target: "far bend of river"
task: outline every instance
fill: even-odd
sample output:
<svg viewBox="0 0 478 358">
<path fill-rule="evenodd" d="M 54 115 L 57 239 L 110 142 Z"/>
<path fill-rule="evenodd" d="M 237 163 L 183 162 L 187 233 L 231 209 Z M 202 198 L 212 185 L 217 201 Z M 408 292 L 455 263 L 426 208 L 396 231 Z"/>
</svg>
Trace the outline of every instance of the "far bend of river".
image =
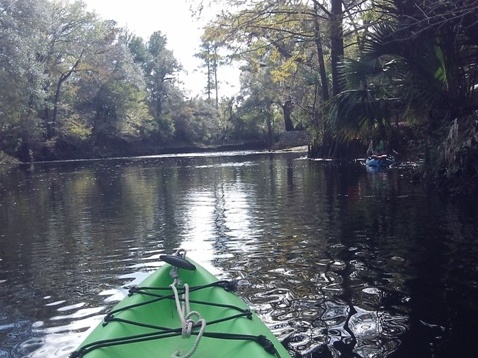
<svg viewBox="0 0 478 358">
<path fill-rule="evenodd" d="M 34 166 L 0 167 L 0 358 L 25 357 L 66 357 L 83 339 L 88 328 L 97 323 L 105 313 L 126 294 L 126 286 L 137 283 L 160 265 L 158 256 L 181 247 L 188 251 L 188 256 L 202 264 L 220 278 L 243 278 L 239 292 L 295 357 L 444 357 L 478 357 L 478 253 L 476 212 L 461 210 L 410 181 L 410 169 L 393 169 L 385 173 L 369 174 L 362 165 L 335 165 L 331 163 L 306 160 L 301 153 L 240 152 L 52 163 L 38 163 Z"/>
</svg>

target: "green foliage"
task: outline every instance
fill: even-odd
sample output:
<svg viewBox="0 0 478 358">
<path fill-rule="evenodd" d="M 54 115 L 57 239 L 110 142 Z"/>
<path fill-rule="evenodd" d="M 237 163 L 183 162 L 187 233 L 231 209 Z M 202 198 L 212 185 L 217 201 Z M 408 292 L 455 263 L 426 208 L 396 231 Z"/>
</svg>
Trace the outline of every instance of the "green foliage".
<svg viewBox="0 0 478 358">
<path fill-rule="evenodd" d="M 399 9 L 390 6 L 386 9 L 396 11 L 397 17 L 392 17 L 376 25 L 373 31 L 366 38 L 361 55 L 357 60 L 351 59 L 346 60 L 342 68 L 343 79 L 347 84 L 348 89 L 337 96 L 332 102 L 329 113 L 331 121 L 345 138 L 361 136 L 367 140 L 374 135 L 389 139 L 391 135 L 389 130 L 393 122 L 408 119 L 413 123 L 426 123 L 435 128 L 440 128 L 451 119 L 464 114 L 472 108 L 473 96 L 469 97 L 469 89 L 473 87 L 469 70 L 474 71 L 476 61 L 469 57 L 469 46 L 475 47 L 466 37 L 453 35 L 459 30 L 452 19 L 443 22 L 435 27 L 421 22 L 420 17 L 438 15 L 440 7 L 425 2 L 426 7 L 422 8 L 423 13 L 416 14 L 415 10 L 404 7 Z M 400 16 L 405 11 L 412 11 L 407 19 L 417 18 L 413 23 Z M 458 40 L 463 46 L 456 46 Z"/>
<path fill-rule="evenodd" d="M 289 99 L 295 103 L 295 108 L 304 109 L 312 106 L 309 100 L 313 100 L 315 92 L 315 86 L 304 86 L 304 82 L 313 77 L 317 67 L 314 57 L 313 29 L 310 25 L 314 15 L 306 4 L 298 3 L 259 1 L 240 7 L 234 12 L 223 12 L 206 30 L 208 39 L 227 48 L 231 54 L 230 59 L 241 61 L 242 67 L 241 85 L 243 89 L 242 97 L 253 96 L 258 97 L 251 101 L 244 101 L 243 105 L 247 106 L 262 103 L 261 97 L 278 106 L 283 106 Z M 264 112 L 264 106 L 257 111 L 265 113 L 262 117 L 265 125 L 270 117 L 274 115 L 272 111 Z M 309 122 L 302 119 L 311 114 L 304 111 L 305 117 L 296 117 L 297 122 Z M 244 111 L 252 113 L 255 109 L 249 108 Z"/>
<path fill-rule="evenodd" d="M 173 110 L 181 101 L 183 96 L 175 88 L 175 74 L 182 68 L 174 57 L 172 52 L 166 47 L 167 43 L 166 38 L 159 30 L 151 35 L 148 42 L 134 36 L 128 41 L 128 46 L 133 56 L 135 63 L 141 67 L 144 78 L 146 93 L 146 102 L 150 112 L 154 120 L 148 134 L 153 141 L 158 142 L 168 142 L 173 138 L 174 132 L 174 115 Z"/>
<path fill-rule="evenodd" d="M 76 143 L 80 143 L 88 140 L 92 133 L 92 127 L 85 121 L 80 117 L 75 114 L 70 116 L 68 121 L 65 121 L 58 130 L 59 134 L 59 137 L 68 142 Z"/>
<path fill-rule="evenodd" d="M 275 1 L 265 0 L 241 3 L 223 0 L 229 7 L 205 28 L 202 47 L 197 56 L 203 60 L 207 75 L 205 85 L 208 99 L 187 99 L 178 86 L 177 75 L 182 68 L 167 46 L 167 38 L 158 30 L 146 41 L 87 11 L 81 2 L 34 0 L 0 0 L 0 144 L 0 150 L 26 161 L 45 153 L 53 160 L 62 144 L 83 149 L 98 146 L 102 153 L 112 154 L 126 146 L 131 150 L 140 144 L 152 150 L 179 142 L 185 145 L 215 145 L 243 141 L 262 141 L 271 144 L 287 123 L 290 127 L 304 127 L 316 135 L 315 143 L 324 143 L 335 149 L 338 143 L 377 138 L 398 141 L 397 128 L 419 128 L 424 138 L 415 138 L 419 148 L 437 148 L 433 143 L 444 144 L 433 156 L 431 150 L 427 158 L 434 158 L 432 166 L 444 168 L 445 178 L 473 173 L 474 147 L 473 121 L 466 119 L 476 115 L 477 110 L 478 20 L 475 3 L 471 0 L 457 2 L 424 0 L 417 3 L 384 0 L 358 2 L 336 0 L 329 2 Z M 241 65 L 241 94 L 235 98 L 219 98 L 218 67 L 229 61 L 239 61 Z"/>
<path fill-rule="evenodd" d="M 83 2 L 35 0 L 1 0 L 0 5 L 0 79 L 3 85 L 0 89 L 0 149 L 23 160 L 55 158 L 56 142 L 76 146 L 82 150 L 89 146 L 112 147 L 108 150 L 111 154 L 122 140 L 127 142 L 170 141 L 174 135 L 174 110 L 183 100 L 183 95 L 175 85 L 175 73 L 181 68 L 171 51 L 166 48 L 166 38 L 159 32 L 154 33 L 147 43 L 119 28 L 113 21 L 104 21 L 86 10 Z M 41 157 L 41 153 L 46 153 L 47 157 Z"/>
<path fill-rule="evenodd" d="M 43 76 L 44 68 L 43 64 L 38 62 L 37 57 L 42 50 L 42 37 L 36 33 L 37 29 L 46 26 L 46 22 L 41 13 L 49 4 L 45 1 L 9 1 L 3 0 L 1 4 L 0 25 L 0 81 L 2 85 L 0 89 L 0 143 L 4 143 L 2 149 L 11 155 L 18 155 L 21 148 L 24 148 L 23 152 L 28 154 L 28 141 L 37 142 L 42 134 L 38 117 L 35 112 L 41 105 L 45 96 L 43 88 L 44 80 Z"/>
<path fill-rule="evenodd" d="M 267 97 L 251 96 L 244 100 L 230 118 L 230 122 L 227 133 L 227 138 L 235 140 L 249 142 L 258 141 L 270 144 L 271 136 L 281 131 L 282 120 L 280 120 L 280 111 L 276 105 Z"/>
<path fill-rule="evenodd" d="M 439 153 L 438 160 L 440 164 L 440 170 L 431 172 L 436 179 L 438 185 L 441 190 L 459 196 L 468 196 L 478 194 L 478 117 L 475 115 L 471 115 L 464 118 L 455 119 L 449 127 L 448 134 L 445 141 L 439 147 Z"/>
<path fill-rule="evenodd" d="M 116 81 L 114 80 L 104 84 L 93 101 L 93 105 L 95 109 L 95 115 L 93 123 L 93 134 L 95 138 L 95 143 L 99 144 L 103 141 L 107 142 L 109 138 L 139 137 L 143 125 L 142 121 L 148 116 L 148 110 L 142 98 L 142 92 L 126 81 Z"/>
</svg>

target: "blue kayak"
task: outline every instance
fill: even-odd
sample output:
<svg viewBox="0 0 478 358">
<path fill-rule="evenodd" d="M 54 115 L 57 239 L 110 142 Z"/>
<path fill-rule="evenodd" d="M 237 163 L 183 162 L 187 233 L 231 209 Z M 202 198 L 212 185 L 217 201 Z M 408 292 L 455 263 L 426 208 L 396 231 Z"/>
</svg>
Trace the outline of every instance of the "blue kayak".
<svg viewBox="0 0 478 358">
<path fill-rule="evenodd" d="M 376 173 L 385 171 L 387 169 L 396 163 L 396 161 L 394 157 L 389 155 L 372 155 L 365 160 L 365 164 L 367 172 L 372 173 Z"/>
</svg>

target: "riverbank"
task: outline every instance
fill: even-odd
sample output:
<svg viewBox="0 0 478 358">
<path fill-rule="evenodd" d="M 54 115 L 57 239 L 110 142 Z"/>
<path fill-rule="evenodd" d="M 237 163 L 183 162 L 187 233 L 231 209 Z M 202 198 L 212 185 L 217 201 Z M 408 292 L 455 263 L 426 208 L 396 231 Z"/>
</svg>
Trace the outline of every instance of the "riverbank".
<svg viewBox="0 0 478 358">
<path fill-rule="evenodd" d="M 293 131 L 289 132 L 284 132 L 280 134 L 278 142 L 271 147 L 267 143 L 254 141 L 255 142 L 239 142 L 216 145 L 206 145 L 186 143 L 177 143 L 173 145 L 165 146 L 146 146 L 126 142 L 114 149 L 91 150 L 86 148 L 81 149 L 63 144 L 59 150 L 43 152 L 41 157 L 36 157 L 32 156 L 32 162 L 39 161 L 44 161 L 53 162 L 59 160 L 102 159 L 121 157 L 127 157 L 172 154 L 197 153 L 220 152 L 254 150 L 269 150 L 272 152 L 307 152 L 307 147 L 310 142 L 311 138 L 310 134 L 306 131 Z M 21 164 L 21 161 L 0 151 L 0 165 L 10 165 Z"/>
</svg>

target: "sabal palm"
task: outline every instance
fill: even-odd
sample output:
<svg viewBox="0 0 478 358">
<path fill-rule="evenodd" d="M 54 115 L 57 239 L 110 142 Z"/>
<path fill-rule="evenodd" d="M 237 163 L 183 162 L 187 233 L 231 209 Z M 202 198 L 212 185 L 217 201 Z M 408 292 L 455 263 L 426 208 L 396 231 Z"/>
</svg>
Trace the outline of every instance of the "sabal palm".
<svg viewBox="0 0 478 358">
<path fill-rule="evenodd" d="M 424 30 L 417 35 L 409 28 L 400 30 L 393 23 L 389 22 L 378 26 L 368 39 L 359 60 L 345 60 L 342 67 L 342 75 L 348 89 L 333 99 L 329 108 L 329 120 L 345 138 L 375 134 L 386 137 L 387 128 L 390 128 L 391 121 L 401 119 L 428 120 L 433 128 L 471 109 L 476 100 L 476 95 L 473 91 L 473 77 L 469 71 L 476 68 L 476 48 L 460 44 L 462 38 L 457 38 L 452 26 L 447 30 L 443 28 Z"/>
</svg>

